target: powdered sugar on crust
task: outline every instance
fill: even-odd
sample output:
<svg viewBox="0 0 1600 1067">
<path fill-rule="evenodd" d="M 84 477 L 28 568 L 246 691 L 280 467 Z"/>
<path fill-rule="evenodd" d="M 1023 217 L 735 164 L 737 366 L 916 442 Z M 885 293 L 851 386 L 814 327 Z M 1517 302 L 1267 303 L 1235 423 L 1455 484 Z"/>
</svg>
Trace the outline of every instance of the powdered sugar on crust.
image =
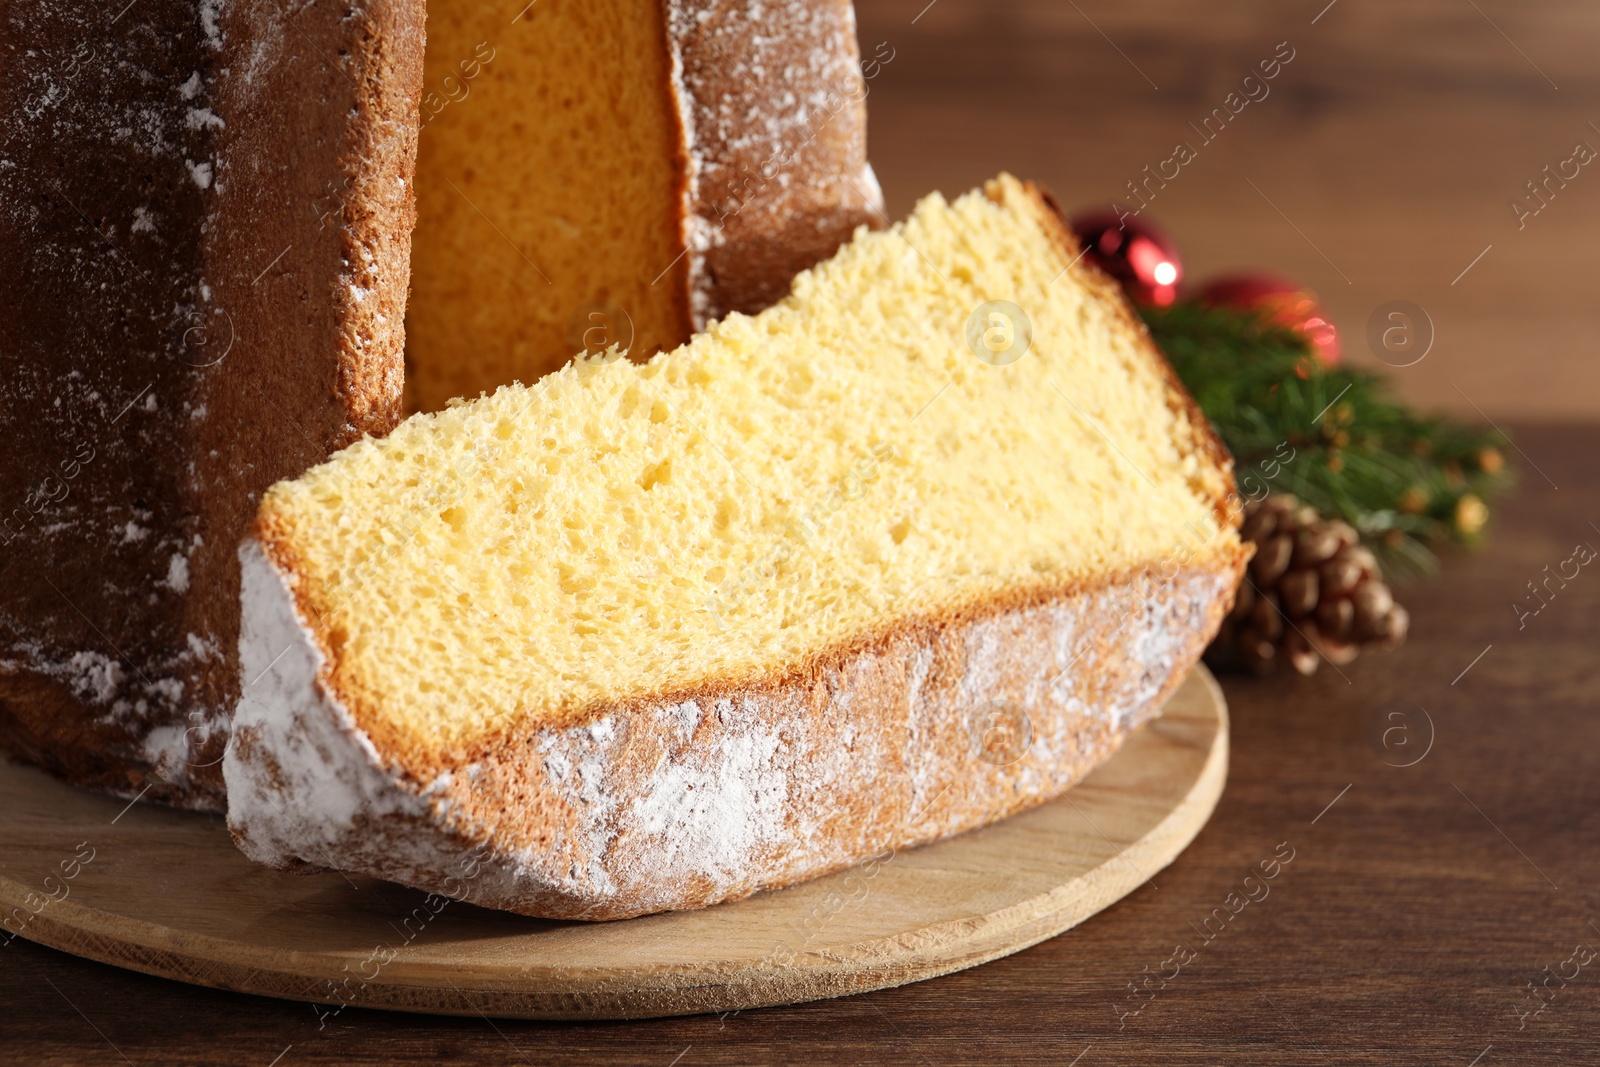
<svg viewBox="0 0 1600 1067">
<path fill-rule="evenodd" d="M 830 254 L 861 224 L 882 218 L 883 196 L 865 160 L 865 86 L 856 39 L 853 6 L 846 0 L 670 0 L 664 5 L 671 92 L 682 122 L 687 169 L 683 223 L 691 314 L 696 330 L 734 310 L 754 312 L 784 296 L 791 276 Z"/>
<path fill-rule="evenodd" d="M 224 799 L 219 763 L 238 689 L 235 549 L 264 489 L 366 432 L 385 432 L 399 417 L 403 310 L 413 215 L 406 186 L 416 139 L 423 39 L 421 0 L 333 6 L 148 1 L 132 8 L 46 3 L 8 9 L 0 50 L 9 80 L 0 128 L 0 246 L 13 253 L 0 266 L 0 424 L 9 427 L 0 470 L 0 567 L 9 593 L 0 603 L 0 743 L 78 783 L 152 801 L 220 809 Z"/>
<path fill-rule="evenodd" d="M 430 793 L 453 778 L 442 774 L 432 790 L 403 783 L 384 769 L 385 762 L 342 703 L 326 694 L 318 680 L 325 658 L 297 614 L 286 583 L 253 541 L 241 548 L 243 618 L 240 645 L 242 667 L 249 679 L 237 708 L 222 770 L 229 794 L 229 826 L 236 844 L 252 859 L 277 868 L 330 867 L 355 871 L 382 870 L 381 876 L 412 885 L 427 885 L 459 898 L 458 860 L 472 848 L 438 826 L 442 806 Z M 506 882 L 530 890 L 529 880 L 504 867 L 475 880 L 475 888 L 493 899 L 507 892 Z"/>
<path fill-rule="evenodd" d="M 318 855 L 318 850 L 336 845 L 351 831 L 358 816 L 426 815 L 427 806 L 396 786 L 384 772 L 381 758 L 342 704 L 324 694 L 316 680 L 325 660 L 295 613 L 285 585 L 256 544 L 250 543 L 241 549 L 243 621 L 240 643 L 241 668 L 248 681 L 235 712 L 235 731 L 224 759 L 224 777 L 230 792 L 230 825 L 247 830 L 238 842 L 251 857 L 267 862 Z M 316 823 L 294 817 L 281 803 L 318 812 Z"/>
<path fill-rule="evenodd" d="M 211 642 L 213 615 L 193 608 L 206 549 L 195 483 L 192 435 L 200 377 L 194 343 L 204 283 L 200 249 L 216 197 L 216 142 L 229 117 L 215 100 L 196 6 L 159 3 L 114 26 L 109 12 L 83 4 L 39 4 L 7 8 L 0 48 L 8 86 L 0 111 L 0 306 L 0 578 L 0 741 L 20 755 L 113 792 L 193 806 L 220 806 L 221 783 L 208 783 L 202 767 L 219 752 L 226 705 L 207 684 L 216 666 L 185 643 L 199 629 L 203 646 Z"/>
<path fill-rule="evenodd" d="M 716 714 L 748 723 L 746 731 L 728 733 L 705 761 L 665 761 L 648 782 L 648 791 L 630 805 L 630 816 L 663 870 L 710 877 L 725 883 L 737 882 L 753 852 L 761 845 L 776 843 L 783 832 L 785 803 L 789 792 L 787 778 L 777 770 L 777 752 L 782 743 L 777 731 L 760 722 L 753 707 L 734 708 L 732 701 L 720 701 Z M 671 713 L 671 707 L 657 711 Z"/>
<path fill-rule="evenodd" d="M 573 726 L 539 728 L 422 783 L 381 752 L 324 683 L 325 660 L 311 629 L 296 614 L 289 580 L 253 542 L 242 549 L 244 621 L 240 654 L 250 683 L 238 708 L 224 766 L 234 837 L 250 857 L 281 868 L 309 864 L 365 873 L 493 907 L 558 918 L 605 919 L 711 904 L 827 873 L 883 852 L 963 831 L 1054 797 L 1112 754 L 1128 731 L 1150 719 L 1196 658 L 1224 610 L 1233 575 L 1222 569 L 1188 571 L 1169 583 L 1141 577 L 959 621 L 908 623 L 804 676 L 620 709 Z M 999 759 L 985 749 L 982 734 L 993 714 L 1012 717 L 1028 742 Z M 456 876 L 468 854 L 478 858 L 468 881 Z"/>
</svg>

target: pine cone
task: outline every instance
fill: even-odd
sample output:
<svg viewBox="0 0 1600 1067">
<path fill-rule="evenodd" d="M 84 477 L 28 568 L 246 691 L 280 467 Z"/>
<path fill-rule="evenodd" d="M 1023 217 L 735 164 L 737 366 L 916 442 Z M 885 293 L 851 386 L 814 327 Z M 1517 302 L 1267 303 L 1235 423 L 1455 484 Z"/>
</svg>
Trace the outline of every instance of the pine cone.
<svg viewBox="0 0 1600 1067">
<path fill-rule="evenodd" d="M 1396 603 L 1373 554 L 1360 544 L 1356 529 L 1339 519 L 1326 519 L 1291 495 L 1274 494 L 1246 506 L 1241 536 L 1257 546 L 1232 608 L 1206 654 L 1207 663 L 1219 668 L 1241 668 L 1262 675 L 1271 674 L 1279 661 L 1286 661 L 1303 676 L 1314 673 L 1322 657 L 1339 667 L 1351 662 L 1363 648 L 1394 648 L 1404 641 L 1410 620 L 1407 611 Z"/>
</svg>

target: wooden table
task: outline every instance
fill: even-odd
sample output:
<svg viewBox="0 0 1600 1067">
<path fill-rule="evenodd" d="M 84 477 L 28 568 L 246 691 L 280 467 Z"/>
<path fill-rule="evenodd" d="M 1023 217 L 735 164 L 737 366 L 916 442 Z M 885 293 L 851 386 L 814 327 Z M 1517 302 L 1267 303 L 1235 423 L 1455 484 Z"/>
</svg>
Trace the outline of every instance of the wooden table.
<svg viewBox="0 0 1600 1067">
<path fill-rule="evenodd" d="M 1600 947 L 1600 575 L 1585 569 L 1520 631 L 1512 605 L 1584 540 L 1600 547 L 1600 427 L 1523 426 L 1523 491 L 1498 516 L 1490 548 L 1401 593 L 1415 618 L 1408 647 L 1312 678 L 1226 682 L 1234 721 L 1232 777 L 1216 816 L 1189 851 L 1148 886 L 1075 931 L 1016 956 L 937 981 L 844 1000 L 731 1015 L 633 1023 L 554 1025 L 400 1016 L 349 1009 L 320 1030 L 311 1007 L 204 990 L 115 970 L 18 941 L 0 953 L 0 1063 L 101 1064 L 638 1064 L 659 1067 L 755 1063 L 1328 1064 L 1600 1062 L 1600 957 L 1573 973 L 1574 946 Z M 1520 232 L 1506 201 L 1581 138 L 1600 146 L 1594 57 L 1600 14 L 1581 0 L 1512 5 L 1506 0 L 1141 2 L 1028 0 L 861 0 L 861 36 L 869 53 L 886 40 L 896 56 L 872 82 L 872 152 L 896 215 L 927 189 L 963 190 L 1003 167 L 1049 182 L 1069 207 L 1108 200 L 1285 38 L 1299 50 L 1268 99 L 1250 110 L 1151 206 L 1184 247 L 1193 277 L 1226 267 L 1279 268 L 1321 289 L 1358 360 L 1371 361 L 1361 336 L 1372 307 L 1398 297 L 1423 303 L 1438 325 L 1438 350 L 1396 376 L 1409 397 L 1491 417 L 1600 419 L 1600 308 L 1593 299 L 1600 177 L 1586 172 Z M 1221 923 L 1214 912 L 1285 841 L 1295 857 L 1264 898 Z M 1132 993 L 1183 942 L 1197 955 L 1153 997 Z M 1548 980 L 1542 1014 L 1527 987 Z M 1494 248 L 1452 284 L 1486 244 Z"/>
<path fill-rule="evenodd" d="M 858 997 L 726 1016 L 582 1025 L 417 1017 L 349 1009 L 321 1029 L 312 1007 L 193 988 L 76 959 L 20 940 L 0 952 L 0 1063 L 230 1065 L 249 1067 L 331 1064 L 636 1064 L 656 1067 L 762 1063 L 1057 1064 L 1245 1064 L 1471 1064 L 1600 1061 L 1600 959 L 1568 964 L 1576 945 L 1600 946 L 1600 572 L 1587 567 L 1520 630 L 1511 605 L 1582 541 L 1600 546 L 1600 428 L 1524 428 L 1515 435 L 1528 460 L 1522 493 L 1499 515 L 1489 549 L 1451 562 L 1442 577 L 1401 590 L 1415 618 L 1408 647 L 1308 679 L 1226 680 L 1234 723 L 1230 784 L 1212 821 L 1189 850 L 1149 885 L 1072 932 L 1012 957 L 935 981 Z M 1285 841 L 1295 856 L 1264 898 L 1220 919 L 1215 911 Z M 1157 971 L 1181 942 L 1196 954 L 1160 991 L 1136 999 L 1129 987 Z M 1527 987 L 1554 972 L 1541 1014 Z"/>
</svg>

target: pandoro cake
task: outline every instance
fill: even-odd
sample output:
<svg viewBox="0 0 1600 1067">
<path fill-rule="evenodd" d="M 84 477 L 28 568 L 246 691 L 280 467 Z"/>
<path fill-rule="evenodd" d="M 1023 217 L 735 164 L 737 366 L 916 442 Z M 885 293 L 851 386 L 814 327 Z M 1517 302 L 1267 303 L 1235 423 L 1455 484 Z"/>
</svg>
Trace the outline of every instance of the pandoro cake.
<svg viewBox="0 0 1600 1067">
<path fill-rule="evenodd" d="M 535 916 L 599 920 L 714 904 L 851 865 L 878 853 L 963 831 L 1058 796 L 1157 711 L 1214 634 L 1249 554 L 1238 538 L 1229 459 L 1112 282 L 1079 262 L 1078 247 L 1040 191 L 1004 176 L 951 203 L 934 194 L 891 231 L 866 233 L 795 280 L 790 296 L 755 317 L 732 313 L 681 347 L 634 366 L 610 354 L 407 421 L 268 491 L 244 548 L 241 659 L 247 679 L 224 760 L 232 834 L 247 856 L 279 868 L 336 867 Z"/>
<path fill-rule="evenodd" d="M 626 340 L 637 358 L 683 343 L 697 324 L 733 309 L 753 311 L 786 293 L 790 278 L 878 216 L 879 192 L 865 160 L 864 81 L 846 0 L 751 5 L 713 0 L 545 0 L 528 5 L 431 0 L 402 0 L 284 5 L 145 0 L 125 16 L 81 0 L 23 0 L 5 8 L 0 63 L 0 320 L 0 745 L 72 782 L 155 801 L 219 809 L 229 716 L 240 694 L 238 547 L 267 487 L 365 436 L 386 434 L 403 415 L 407 372 L 413 408 L 539 376 L 599 340 Z"/>
</svg>

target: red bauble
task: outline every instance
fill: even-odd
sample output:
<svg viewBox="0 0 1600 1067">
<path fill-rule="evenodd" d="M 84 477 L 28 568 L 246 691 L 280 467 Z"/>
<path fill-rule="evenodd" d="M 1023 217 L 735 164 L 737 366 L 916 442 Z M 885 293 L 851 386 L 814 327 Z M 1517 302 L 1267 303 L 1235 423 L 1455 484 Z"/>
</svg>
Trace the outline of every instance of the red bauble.
<svg viewBox="0 0 1600 1067">
<path fill-rule="evenodd" d="M 1082 213 L 1071 220 L 1070 226 L 1083 244 L 1086 258 L 1119 282 L 1133 302 L 1164 307 L 1173 304 L 1183 277 L 1183 266 L 1174 243 L 1155 226 L 1136 217 L 1111 211 Z"/>
<path fill-rule="evenodd" d="M 1271 321 L 1299 332 L 1311 343 L 1314 354 L 1325 367 L 1338 366 L 1341 356 L 1341 343 L 1337 331 L 1312 290 L 1280 277 L 1246 274 L 1234 274 L 1214 279 L 1202 288 L 1197 298 L 1202 304 L 1259 312 Z"/>
</svg>

